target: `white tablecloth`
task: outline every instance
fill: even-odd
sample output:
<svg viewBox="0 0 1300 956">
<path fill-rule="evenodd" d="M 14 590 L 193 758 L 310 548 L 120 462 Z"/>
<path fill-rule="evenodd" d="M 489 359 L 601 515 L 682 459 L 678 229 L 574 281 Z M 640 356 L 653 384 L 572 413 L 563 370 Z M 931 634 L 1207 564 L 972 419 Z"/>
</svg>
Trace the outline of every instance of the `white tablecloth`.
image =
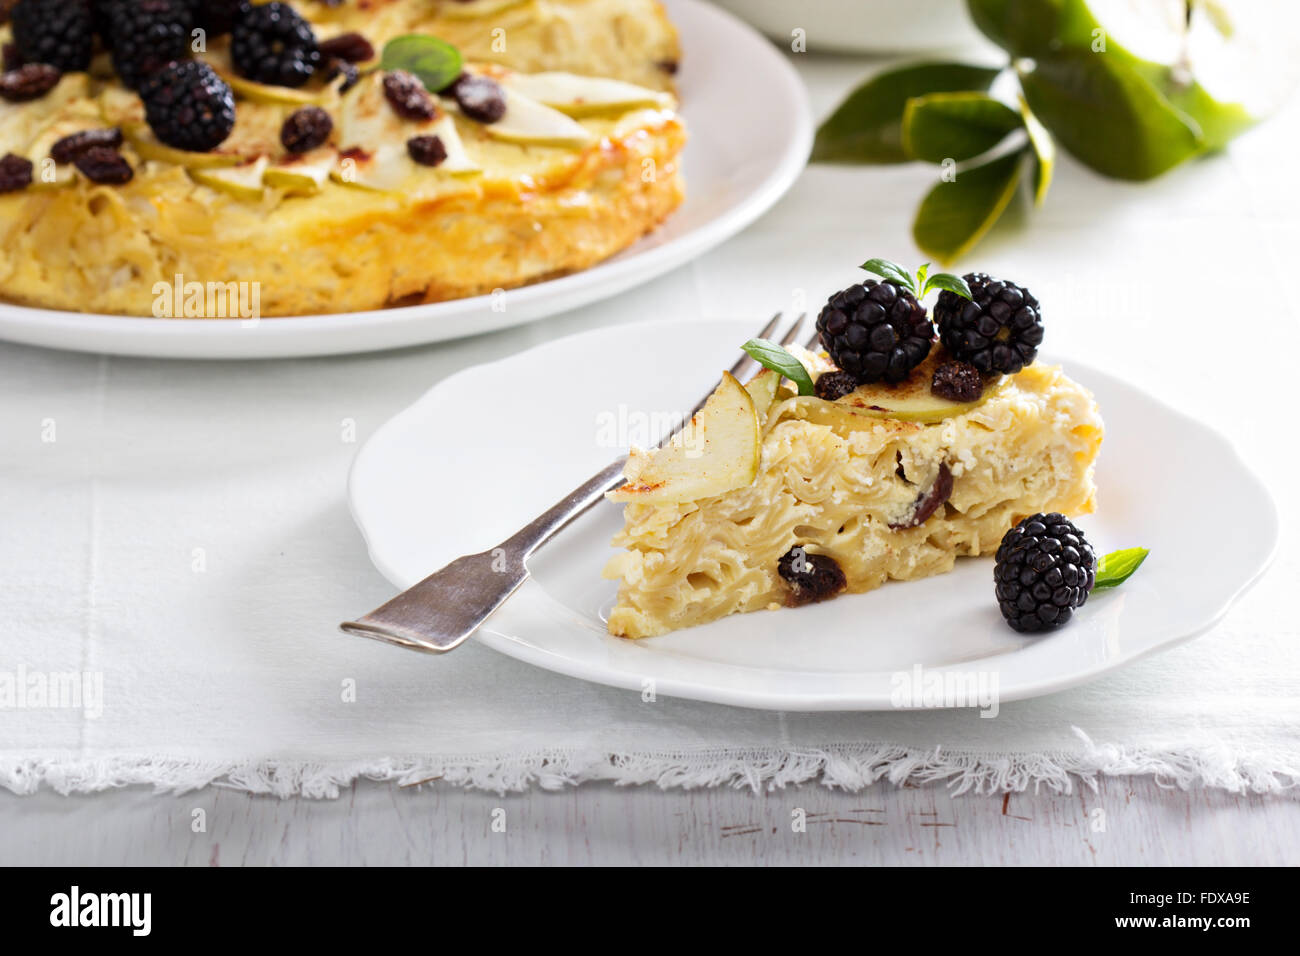
<svg viewBox="0 0 1300 956">
<path fill-rule="evenodd" d="M 932 168 L 811 168 L 779 206 L 740 237 L 656 283 L 571 314 L 474 340 L 380 355 L 289 361 L 203 364 L 112 358 L 0 345 L 0 678 L 86 671 L 103 679 L 100 707 L 0 707 L 0 783 L 14 790 L 90 790 L 136 782 L 180 789 L 215 782 L 261 791 L 329 795 L 358 775 L 413 781 L 435 776 L 495 790 L 603 779 L 681 784 L 781 784 L 816 778 L 839 786 L 942 777 L 961 787 L 1069 786 L 1096 773 L 1157 773 L 1170 782 L 1274 791 L 1300 777 L 1300 646 L 1296 608 L 1296 411 L 1299 344 L 1292 250 L 1300 243 L 1300 181 L 1291 168 L 1300 142 L 1295 109 L 1217 155 L 1143 186 L 1105 181 L 1064 158 L 1049 203 L 1017 229 L 999 231 L 963 265 L 1021 279 L 1044 301 L 1051 349 L 1118 372 L 1228 432 L 1276 491 L 1283 517 L 1283 550 L 1273 569 L 1216 629 L 1200 639 L 1074 691 L 1004 706 L 996 721 L 965 712 L 820 715 L 762 713 L 637 695 L 544 673 L 473 644 L 436 660 L 339 634 L 334 625 L 387 599 L 391 589 L 370 566 L 345 504 L 345 473 L 357 448 L 383 421 L 455 369 L 601 324 L 683 315 L 756 315 L 811 304 L 856 278 L 855 264 L 874 254 L 916 263 L 908 226 Z M 871 66 L 862 60 L 798 58 L 820 116 Z M 1187 521 L 1230 520 L 1230 502 L 1211 502 Z"/>
</svg>

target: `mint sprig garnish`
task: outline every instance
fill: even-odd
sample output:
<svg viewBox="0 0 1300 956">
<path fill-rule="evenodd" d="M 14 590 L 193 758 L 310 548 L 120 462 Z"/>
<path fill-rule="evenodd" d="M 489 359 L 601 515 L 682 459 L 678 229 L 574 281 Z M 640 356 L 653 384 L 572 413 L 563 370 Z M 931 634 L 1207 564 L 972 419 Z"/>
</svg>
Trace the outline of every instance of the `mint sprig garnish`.
<svg viewBox="0 0 1300 956">
<path fill-rule="evenodd" d="M 802 363 L 782 346 L 769 340 L 756 338 L 748 341 L 740 348 L 761 365 L 785 377 L 796 385 L 799 395 L 804 396 L 815 394 L 814 384 L 810 375 Z"/>
<path fill-rule="evenodd" d="M 930 264 L 926 263 L 919 268 L 914 276 L 896 263 L 880 258 L 873 258 L 861 265 L 862 269 L 880 276 L 912 293 L 919 302 L 933 289 L 950 291 L 969 300 L 973 297 L 968 285 L 961 277 L 947 273 L 929 274 Z"/>
<path fill-rule="evenodd" d="M 417 76 L 429 92 L 438 93 L 450 86 L 461 74 L 463 65 L 462 55 L 455 46 L 439 38 L 425 34 L 408 34 L 391 39 L 383 48 L 380 66 L 385 71 L 404 70 Z"/>
<path fill-rule="evenodd" d="M 1105 555 L 1099 560 L 1093 591 L 1116 587 L 1123 583 L 1136 572 L 1149 554 L 1149 549 L 1136 547 L 1114 551 Z"/>
</svg>

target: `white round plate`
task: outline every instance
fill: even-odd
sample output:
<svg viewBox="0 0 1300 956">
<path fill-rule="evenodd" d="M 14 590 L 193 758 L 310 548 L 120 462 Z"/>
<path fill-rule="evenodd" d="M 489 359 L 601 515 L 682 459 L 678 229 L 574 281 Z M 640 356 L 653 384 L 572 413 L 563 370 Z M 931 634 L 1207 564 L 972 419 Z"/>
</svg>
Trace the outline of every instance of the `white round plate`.
<svg viewBox="0 0 1300 956">
<path fill-rule="evenodd" d="M 1095 593 L 1067 628 L 1038 639 L 1019 636 L 1004 624 L 993 600 L 992 559 L 962 559 L 951 573 L 793 610 L 759 611 L 637 642 L 607 636 L 603 621 L 617 589 L 599 576 L 623 510 L 604 501 L 538 551 L 529 565 L 533 576 L 472 638 L 537 666 L 592 681 L 639 690 L 652 679 L 657 693 L 751 707 L 791 710 L 892 709 L 896 676 L 916 667 L 962 677 L 996 674 L 1000 700 L 1033 697 L 1070 686 L 1206 631 L 1265 568 L 1277 544 L 1277 516 L 1270 495 L 1222 436 L 1121 381 L 1068 361 L 1066 370 L 1096 394 L 1107 429 L 1097 473 L 1099 511 L 1079 521 L 1099 553 L 1140 544 L 1152 550 L 1144 566 L 1121 589 Z M 378 569 L 399 588 L 406 588 L 460 554 L 488 550 L 610 461 L 628 441 L 646 445 L 677 410 L 690 407 L 736 356 L 755 323 L 696 320 L 612 327 L 558 340 L 509 358 L 455 373 L 382 427 L 360 451 L 350 476 L 350 504 Z M 1197 467 L 1185 467 L 1193 449 Z"/>
<path fill-rule="evenodd" d="M 701 0 L 664 0 L 681 36 L 683 59 L 678 85 L 689 138 L 683 161 L 688 198 L 658 230 L 616 256 L 586 271 L 505 292 L 504 309 L 490 296 L 359 313 L 265 319 L 260 321 L 133 318 L 28 308 L 0 303 L 0 339 L 63 349 L 175 358 L 274 358 L 372 351 L 455 338 L 532 321 L 608 297 L 678 267 L 740 231 L 774 204 L 799 176 L 812 145 L 813 120 L 801 80 L 782 54 L 749 26 Z"/>
</svg>

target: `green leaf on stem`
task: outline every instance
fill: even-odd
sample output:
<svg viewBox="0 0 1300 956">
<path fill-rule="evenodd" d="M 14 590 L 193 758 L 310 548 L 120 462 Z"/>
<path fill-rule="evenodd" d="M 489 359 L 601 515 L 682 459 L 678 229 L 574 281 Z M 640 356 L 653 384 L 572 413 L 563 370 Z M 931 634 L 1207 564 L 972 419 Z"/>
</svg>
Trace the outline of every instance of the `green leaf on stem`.
<svg viewBox="0 0 1300 956">
<path fill-rule="evenodd" d="M 911 274 L 905 269 L 891 261 L 879 258 L 872 258 L 863 263 L 860 267 L 864 270 L 875 274 L 913 293 L 918 295 L 918 288 Z"/>
<path fill-rule="evenodd" d="M 822 124 L 817 133 L 811 159 L 816 162 L 843 163 L 902 163 L 912 158 L 902 148 L 902 120 L 908 99 L 933 93 L 966 90 L 987 90 L 1002 70 L 957 63 L 930 62 L 911 65 L 877 74 L 856 88 Z"/>
<path fill-rule="evenodd" d="M 1024 126 L 1021 114 L 983 92 L 936 93 L 910 99 L 905 107 L 902 124 L 902 141 L 905 152 L 914 158 L 936 163 L 951 159 L 959 162 L 979 156 L 994 148 L 1010 134 Z"/>
<path fill-rule="evenodd" d="M 968 13 L 979 30 L 1014 57 L 1037 57 L 1048 55 L 1064 46 L 1088 47 L 1093 40 L 1093 29 L 1098 25 L 1082 0 L 967 0 Z"/>
<path fill-rule="evenodd" d="M 1029 108 L 1022 98 L 1020 103 L 1022 117 L 1028 136 L 1028 141 L 1034 157 L 1034 170 L 1033 191 L 1035 205 L 1042 206 L 1050 187 L 1054 171 L 1056 154 L 1055 143 L 1050 134 Z"/>
<path fill-rule="evenodd" d="M 925 284 L 922 297 L 932 289 L 938 289 L 951 292 L 968 300 L 972 300 L 972 292 L 964 279 L 958 276 L 946 273 L 938 273 L 929 277 Z"/>
<path fill-rule="evenodd" d="M 937 183 L 924 198 L 913 222 L 913 238 L 921 249 L 941 262 L 951 262 L 961 257 L 984 236 L 1006 209 L 1015 193 L 1027 151 L 1020 150 L 971 168 L 959 171 L 955 180 Z"/>
</svg>

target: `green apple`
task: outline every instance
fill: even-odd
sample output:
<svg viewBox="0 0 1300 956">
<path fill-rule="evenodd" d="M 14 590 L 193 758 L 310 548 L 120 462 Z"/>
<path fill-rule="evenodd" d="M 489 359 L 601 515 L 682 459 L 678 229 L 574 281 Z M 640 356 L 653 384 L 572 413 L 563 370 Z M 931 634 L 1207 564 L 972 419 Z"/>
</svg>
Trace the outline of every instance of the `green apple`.
<svg viewBox="0 0 1300 956">
<path fill-rule="evenodd" d="M 322 147 L 308 153 L 284 157 L 275 164 L 267 167 L 263 175 L 263 181 L 267 186 L 284 189 L 288 193 L 296 195 L 309 195 L 318 192 L 329 178 L 337 162 L 337 152 L 329 147 Z"/>
<path fill-rule="evenodd" d="M 242 160 L 237 154 L 224 152 L 196 152 L 178 149 L 167 145 L 158 140 L 149 127 L 143 123 L 122 125 L 124 137 L 143 159 L 174 164 L 193 169 L 204 168 L 226 167 L 238 165 Z"/>
<path fill-rule="evenodd" d="M 330 173 L 331 178 L 342 185 L 382 192 L 399 191 L 417 168 L 406 151 L 405 144 L 389 144 L 369 152 L 347 151 L 339 155 Z"/>
<path fill-rule="evenodd" d="M 902 383 L 891 385 L 879 382 L 860 386 L 854 391 L 831 403 L 809 396 L 798 400 L 808 405 L 808 416 L 811 420 L 851 422 L 846 416 L 886 419 L 924 423 L 934 423 L 970 412 L 986 402 L 999 391 L 1006 378 L 987 383 L 980 397 L 972 402 L 957 402 L 934 395 L 930 389 L 934 371 L 941 362 L 951 360 L 948 355 L 936 347 L 928 358 Z"/>
<path fill-rule="evenodd" d="M 256 201 L 262 198 L 265 188 L 263 180 L 269 161 L 264 155 L 251 162 L 237 166 L 221 168 L 192 168 L 188 170 L 190 177 L 197 182 L 245 201 Z"/>
<path fill-rule="evenodd" d="M 751 394 L 730 373 L 724 373 L 722 381 L 690 423 L 666 444 L 651 452 L 634 450 L 625 469 L 626 483 L 606 495 L 610 500 L 626 503 L 668 504 L 694 501 L 719 495 L 752 484 L 758 472 L 761 448 L 759 421 Z"/>
<path fill-rule="evenodd" d="M 474 174 L 481 169 L 467 154 L 452 116 L 442 110 L 435 119 L 424 121 L 404 120 L 395 113 L 387 101 L 382 88 L 382 75 L 374 72 L 341 97 L 336 124 L 338 142 L 343 149 L 329 175 L 341 184 L 379 191 L 399 191 L 423 173 L 440 171 L 452 174 Z M 437 167 L 420 166 L 410 158 L 405 142 L 412 137 L 438 135 L 447 151 L 447 159 Z"/>
<path fill-rule="evenodd" d="M 449 113 L 443 112 L 424 135 L 437 135 L 441 140 L 448 156 L 436 169 L 456 175 L 472 174 L 481 172 L 481 167 L 469 156 L 461 139 L 454 119 Z"/>
<path fill-rule="evenodd" d="M 274 105 L 308 106 L 318 104 L 322 98 L 318 92 L 282 86 L 259 83 L 231 73 L 222 73 L 221 78 L 227 82 L 236 96 L 252 102 Z"/>
<path fill-rule="evenodd" d="M 507 87 L 503 87 L 506 105 L 505 113 L 499 121 L 482 126 L 489 135 L 499 140 L 519 144 L 576 148 L 585 146 L 594 139 L 593 134 L 569 116 Z"/>
<path fill-rule="evenodd" d="M 771 369 L 764 368 L 744 385 L 753 402 L 760 422 L 765 421 L 767 415 L 775 401 L 781 380 L 781 375 Z"/>
<path fill-rule="evenodd" d="M 568 115 L 577 117 L 621 112 L 648 107 L 667 107 L 673 105 L 673 97 L 669 94 L 613 79 L 583 76 L 566 72 L 552 71 L 529 74 L 512 74 L 501 82 L 508 89 Z"/>
</svg>

